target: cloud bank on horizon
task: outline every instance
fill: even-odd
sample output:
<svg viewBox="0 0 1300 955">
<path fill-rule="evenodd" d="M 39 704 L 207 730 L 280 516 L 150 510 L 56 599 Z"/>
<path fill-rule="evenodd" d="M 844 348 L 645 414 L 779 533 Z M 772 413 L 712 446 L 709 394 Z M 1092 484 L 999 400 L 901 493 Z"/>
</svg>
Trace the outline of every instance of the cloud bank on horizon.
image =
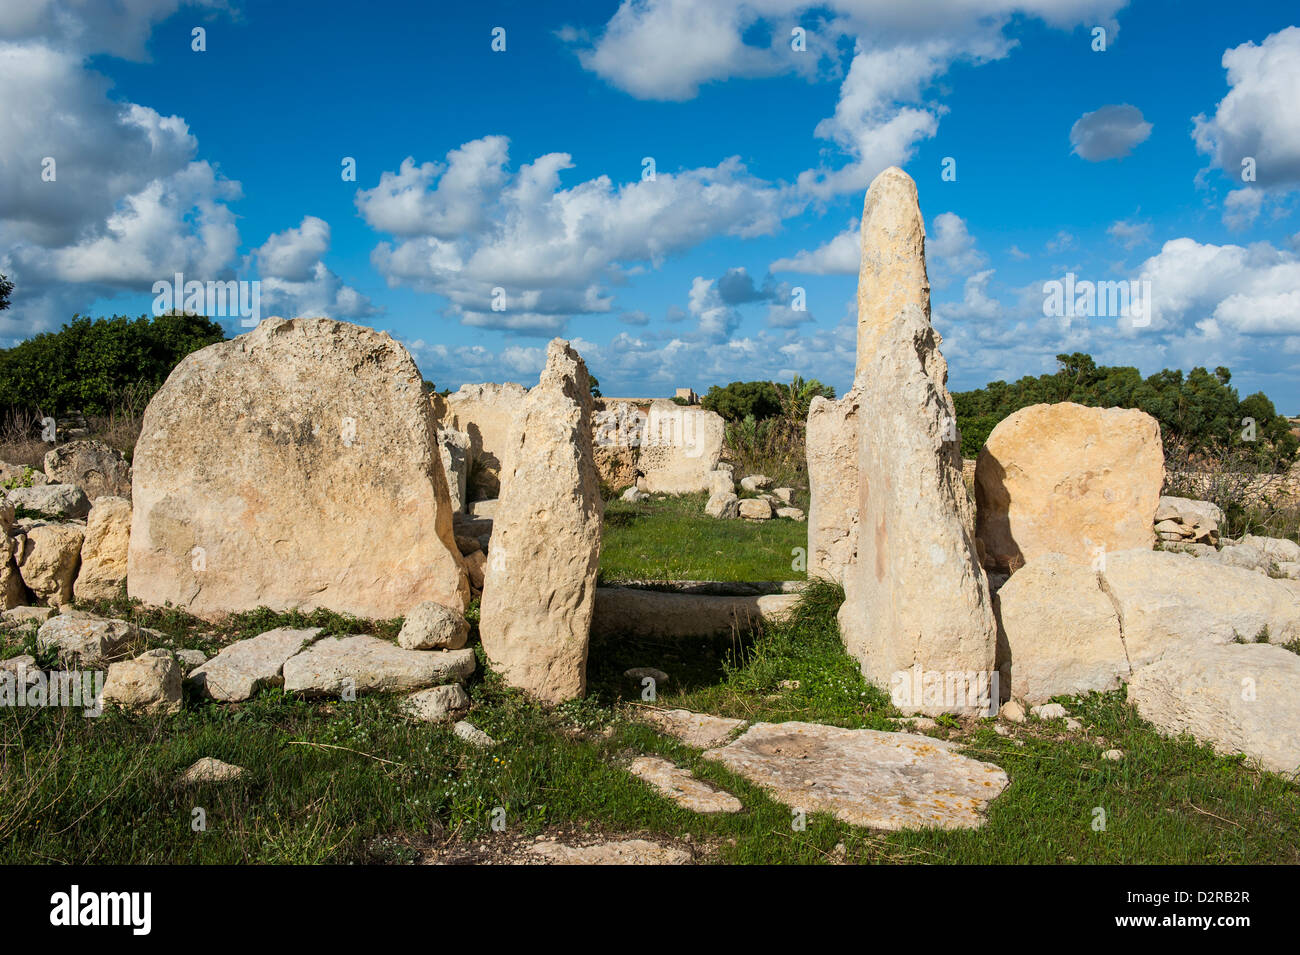
<svg viewBox="0 0 1300 955">
<path fill-rule="evenodd" d="M 957 389 L 1051 370 L 1056 353 L 1087 350 L 1103 364 L 1230 367 L 1242 391 L 1265 390 L 1285 413 L 1300 413 L 1300 111 L 1300 34 L 1291 5 L 1264 2 L 1224 20 L 1220 6 L 1196 0 L 1172 8 L 1139 0 L 834 0 L 817 4 L 774 0 L 626 0 L 594 14 L 592 4 L 436 14 L 414 2 L 363 22 L 346 10 L 307 15 L 218 0 L 135 0 L 128 4 L 41 0 L 0 10 L 0 267 L 16 286 L 11 309 L 0 313 L 0 344 L 7 345 L 83 314 L 145 313 L 158 280 L 260 281 L 262 314 L 323 314 L 385 328 L 407 345 L 436 384 L 535 378 L 549 336 L 571 337 L 608 394 L 659 394 L 752 378 L 816 377 L 844 390 L 853 372 L 861 197 L 875 173 L 899 164 L 917 180 L 926 221 L 935 320 Z M 1150 283 L 1150 310 L 1138 321 L 1097 308 L 1049 315 L 1043 284 L 1065 280 Z M 311 55 L 284 59 L 285 36 Z"/>
</svg>

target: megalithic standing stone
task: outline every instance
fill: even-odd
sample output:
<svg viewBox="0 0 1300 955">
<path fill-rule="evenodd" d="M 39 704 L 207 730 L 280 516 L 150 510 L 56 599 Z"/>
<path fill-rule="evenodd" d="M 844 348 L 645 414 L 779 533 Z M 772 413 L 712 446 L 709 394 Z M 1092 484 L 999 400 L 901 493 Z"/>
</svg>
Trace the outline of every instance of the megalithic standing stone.
<svg viewBox="0 0 1300 955">
<path fill-rule="evenodd" d="M 603 511 L 592 441 L 592 401 L 589 375 L 582 359 L 566 340 L 554 339 L 548 345 L 547 362 L 537 386 L 529 390 L 516 411 L 502 456 L 501 489 L 489 548 L 481 608 L 480 633 L 484 652 L 506 682 L 547 703 L 556 703 L 580 696 L 585 692 L 587 651 L 594 604 Z"/>
<path fill-rule="evenodd" d="M 889 167 L 877 176 L 867 193 L 861 223 L 861 241 L 862 253 L 858 291 L 858 325 L 856 374 L 860 374 L 875 351 L 879 336 L 890 329 L 906 306 L 914 305 L 921 309 L 927 324 L 930 318 L 930 290 L 924 256 L 925 231 L 914 180 L 899 168 Z"/>
<path fill-rule="evenodd" d="M 987 580 L 975 553 L 970 501 L 962 480 L 960 450 L 952 399 L 946 387 L 947 365 L 938 348 L 941 340 L 930 324 L 929 292 L 924 259 L 924 229 L 915 184 L 903 171 L 891 167 L 876 177 L 867 194 L 862 221 L 863 251 L 859 290 L 858 367 L 854 391 L 860 404 L 856 415 L 846 418 L 857 430 L 857 520 L 852 563 L 844 570 L 845 601 L 838 616 L 842 638 L 868 680 L 890 689 L 896 705 L 907 713 L 974 712 L 997 704 L 988 698 L 995 668 L 996 632 Z"/>
</svg>

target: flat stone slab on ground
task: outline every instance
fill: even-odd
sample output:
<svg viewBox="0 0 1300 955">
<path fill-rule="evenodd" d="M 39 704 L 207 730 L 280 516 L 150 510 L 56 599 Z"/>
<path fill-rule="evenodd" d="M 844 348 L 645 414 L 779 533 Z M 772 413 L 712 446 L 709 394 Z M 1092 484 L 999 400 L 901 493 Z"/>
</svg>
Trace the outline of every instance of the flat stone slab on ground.
<svg viewBox="0 0 1300 955">
<path fill-rule="evenodd" d="M 283 663 L 284 690 L 312 695 L 330 695 L 351 687 L 357 692 L 410 690 L 463 679 L 475 670 L 475 658 L 472 649 L 444 650 L 408 650 L 369 634 L 323 638 Z"/>
<path fill-rule="evenodd" d="M 680 865 L 690 862 L 690 855 L 686 851 L 642 839 L 627 839 L 593 844 L 586 846 L 572 846 L 549 840 L 535 843 L 524 852 L 544 863 L 562 865 Z"/>
<path fill-rule="evenodd" d="M 985 822 L 983 810 L 1010 782 L 1002 768 L 960 755 L 956 743 L 910 734 L 844 728 L 804 722 L 756 723 L 732 744 L 705 752 L 704 758 L 714 760 L 766 789 L 775 799 L 797 809 L 828 812 L 853 825 L 892 830 L 922 828 L 977 828 Z"/>
<path fill-rule="evenodd" d="M 664 796 L 683 808 L 700 813 L 736 813 L 743 808 L 742 803 L 733 795 L 707 782 L 697 779 L 689 770 L 676 766 L 673 762 L 659 757 L 643 756 L 633 761 L 629 767 L 629 772 L 648 783 Z"/>
<path fill-rule="evenodd" d="M 322 628 L 278 628 L 227 646 L 214 657 L 192 670 L 188 678 L 208 696 L 221 701 L 236 702 L 248 699 L 262 686 L 280 685 L 283 664 L 317 638 Z"/>
<path fill-rule="evenodd" d="M 684 709 L 669 710 L 648 708 L 640 710 L 641 717 L 659 730 L 678 739 L 689 746 L 703 749 L 720 745 L 737 729 L 746 725 L 746 721 L 692 712 Z"/>
</svg>

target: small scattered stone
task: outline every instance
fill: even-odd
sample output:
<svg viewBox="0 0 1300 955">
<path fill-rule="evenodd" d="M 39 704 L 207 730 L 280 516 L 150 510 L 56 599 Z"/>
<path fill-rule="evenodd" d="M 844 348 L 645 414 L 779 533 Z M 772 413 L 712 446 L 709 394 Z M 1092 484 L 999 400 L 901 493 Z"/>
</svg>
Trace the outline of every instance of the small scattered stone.
<svg viewBox="0 0 1300 955">
<path fill-rule="evenodd" d="M 245 768 L 210 757 L 203 757 L 190 766 L 177 780 L 181 786 L 192 786 L 201 784 L 230 782 L 244 777 L 248 772 Z"/>
<path fill-rule="evenodd" d="M 55 649 L 61 660 L 74 661 L 83 666 L 92 667 L 106 662 L 120 652 L 137 631 L 128 621 L 117 619 L 105 619 L 80 611 L 72 611 L 53 617 L 42 624 L 37 633 L 37 645 L 40 650 Z"/>
<path fill-rule="evenodd" d="M 650 667 L 636 667 L 628 669 L 624 672 L 624 676 L 640 684 L 647 677 L 653 680 L 658 687 L 667 684 L 669 680 L 669 675 L 665 672 L 656 668 Z"/>
<path fill-rule="evenodd" d="M 462 687 L 458 684 L 448 684 L 415 692 L 406 698 L 402 707 L 411 718 L 424 722 L 444 722 L 469 708 L 470 700 Z"/>
<path fill-rule="evenodd" d="M 744 477 L 740 481 L 740 486 L 745 490 L 749 492 L 756 492 L 771 486 L 772 480 L 761 473 Z"/>
<path fill-rule="evenodd" d="M 456 736 L 476 747 L 483 748 L 488 748 L 496 745 L 496 741 L 487 734 L 467 721 L 461 720 L 454 724 L 453 731 Z"/>
<path fill-rule="evenodd" d="M 407 614 L 397 639 L 398 645 L 408 650 L 457 649 L 463 648 L 468 638 L 469 624 L 461 614 L 433 601 L 426 601 L 418 605 Z"/>
<path fill-rule="evenodd" d="M 1082 725 L 1081 722 L 1073 718 L 1066 718 L 1066 730 L 1073 732 L 1078 731 L 1082 729 Z"/>
<path fill-rule="evenodd" d="M 740 500 L 738 506 L 740 518 L 755 520 L 766 520 L 771 519 L 773 513 L 771 504 L 765 500 L 756 498 Z"/>
<path fill-rule="evenodd" d="M 705 506 L 705 515 L 718 519 L 737 519 L 740 515 L 739 507 L 740 503 L 738 497 L 733 493 L 724 493 L 711 496 Z"/>
<path fill-rule="evenodd" d="M 1124 755 L 1123 751 L 1116 749 L 1108 749 L 1102 753 L 1102 758 L 1109 761 L 1120 761 Z"/>
<path fill-rule="evenodd" d="M 1035 706 L 1030 709 L 1032 714 L 1043 720 L 1047 720 L 1059 718 L 1065 718 L 1069 715 L 1064 706 L 1058 703 L 1049 703 Z"/>
<path fill-rule="evenodd" d="M 1026 717 L 1023 706 L 1018 702 L 1012 700 L 1002 704 L 999 713 L 1000 718 L 1009 722 L 1016 723 L 1023 723 Z"/>
<path fill-rule="evenodd" d="M 109 664 L 102 694 L 102 701 L 130 709 L 141 709 L 153 713 L 177 713 L 182 707 L 182 669 L 169 649 L 157 648 L 147 651 L 135 659 Z"/>
<path fill-rule="evenodd" d="M 4 611 L 2 615 L 5 622 L 19 625 L 31 622 L 43 623 L 59 613 L 56 608 L 48 606 L 16 606 Z"/>
</svg>

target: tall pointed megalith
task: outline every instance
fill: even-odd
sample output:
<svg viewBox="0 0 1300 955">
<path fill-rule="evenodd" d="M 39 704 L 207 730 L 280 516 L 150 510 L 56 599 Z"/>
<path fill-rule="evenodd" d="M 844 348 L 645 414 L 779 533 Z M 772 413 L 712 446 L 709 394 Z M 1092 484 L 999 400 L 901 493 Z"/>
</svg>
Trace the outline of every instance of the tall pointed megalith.
<svg viewBox="0 0 1300 955">
<path fill-rule="evenodd" d="M 852 563 L 844 571 L 845 601 L 838 615 L 842 638 L 869 680 L 891 689 L 896 705 L 908 712 L 970 712 L 986 707 L 995 666 L 996 632 L 986 577 L 978 562 L 971 533 L 970 502 L 963 483 L 953 401 L 946 387 L 947 365 L 939 350 L 940 337 L 930 324 L 929 288 L 924 259 L 924 226 L 913 180 L 892 166 L 875 178 L 867 194 L 863 212 L 857 367 L 854 391 L 858 413 L 845 419 L 857 429 L 857 518 Z"/>
</svg>

